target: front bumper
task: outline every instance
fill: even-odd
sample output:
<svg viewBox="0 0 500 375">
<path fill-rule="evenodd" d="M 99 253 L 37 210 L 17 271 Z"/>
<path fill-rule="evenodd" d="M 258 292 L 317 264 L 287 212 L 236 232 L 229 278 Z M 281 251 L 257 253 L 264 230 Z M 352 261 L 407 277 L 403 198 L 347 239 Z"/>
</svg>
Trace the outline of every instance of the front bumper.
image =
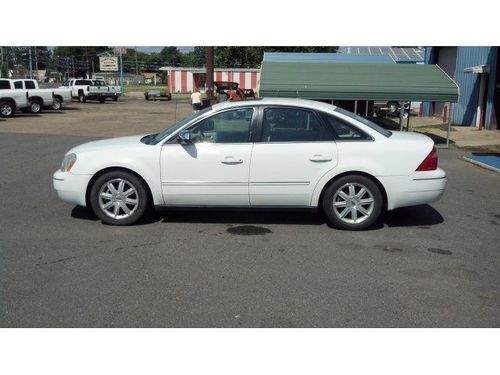
<svg viewBox="0 0 500 375">
<path fill-rule="evenodd" d="M 60 199 L 66 202 L 82 206 L 86 206 L 86 190 L 89 182 L 93 175 L 79 175 L 68 172 L 63 172 L 59 170 L 53 174 L 53 185 Z"/>
<path fill-rule="evenodd" d="M 447 180 L 446 172 L 439 168 L 433 171 L 416 172 L 409 176 L 387 177 L 381 177 L 380 180 L 386 189 L 388 200 L 386 209 L 391 210 L 396 208 L 430 203 L 438 201 L 444 193 Z"/>
</svg>

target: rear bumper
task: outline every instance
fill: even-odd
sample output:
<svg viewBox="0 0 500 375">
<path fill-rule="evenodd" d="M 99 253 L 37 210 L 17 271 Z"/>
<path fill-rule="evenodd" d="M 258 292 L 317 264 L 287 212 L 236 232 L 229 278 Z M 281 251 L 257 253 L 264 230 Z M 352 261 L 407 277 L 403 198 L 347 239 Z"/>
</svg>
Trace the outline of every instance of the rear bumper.
<svg viewBox="0 0 500 375">
<path fill-rule="evenodd" d="M 385 177 L 379 177 L 386 190 L 388 199 L 387 206 L 388 211 L 396 208 L 430 203 L 438 201 L 443 195 L 447 181 L 446 172 L 439 168 L 433 171 L 416 172 L 409 176 Z"/>
<path fill-rule="evenodd" d="M 93 175 L 78 175 L 67 172 L 62 172 L 59 170 L 53 174 L 53 185 L 60 199 L 68 203 L 74 204 L 82 206 L 86 206 L 86 189 L 90 180 Z"/>
</svg>

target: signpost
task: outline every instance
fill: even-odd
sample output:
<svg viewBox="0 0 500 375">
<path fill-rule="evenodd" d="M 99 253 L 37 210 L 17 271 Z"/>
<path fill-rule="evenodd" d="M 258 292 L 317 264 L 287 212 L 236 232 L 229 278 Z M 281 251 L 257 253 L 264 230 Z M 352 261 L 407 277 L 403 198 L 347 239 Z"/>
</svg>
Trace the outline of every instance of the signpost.
<svg viewBox="0 0 500 375">
<path fill-rule="evenodd" d="M 120 82 L 121 96 L 124 96 L 124 92 L 123 73 L 123 54 L 126 54 L 127 52 L 127 48 L 119 47 L 112 48 L 115 55 L 118 54 L 120 58 Z"/>
</svg>

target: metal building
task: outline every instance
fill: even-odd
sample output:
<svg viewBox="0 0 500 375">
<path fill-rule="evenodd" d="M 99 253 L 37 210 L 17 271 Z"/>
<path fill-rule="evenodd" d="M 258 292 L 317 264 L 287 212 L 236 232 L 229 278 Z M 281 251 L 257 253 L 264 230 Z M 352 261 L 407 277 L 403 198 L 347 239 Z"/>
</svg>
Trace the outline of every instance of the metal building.
<svg viewBox="0 0 500 375">
<path fill-rule="evenodd" d="M 450 120 L 452 124 L 491 129 L 499 129 L 498 120 L 500 113 L 500 98 L 497 94 L 500 88 L 500 70 L 498 62 L 500 51 L 498 47 L 492 46 L 488 47 L 426 47 L 425 58 L 425 64 L 437 64 L 452 78 L 457 82 L 460 90 L 460 97 L 457 103 L 448 104 L 429 102 L 423 104 L 423 116 L 429 116 L 433 115 L 442 116 L 446 110 L 450 115 Z"/>
<path fill-rule="evenodd" d="M 175 93 L 187 93 L 191 92 L 196 88 L 203 88 L 205 85 L 206 71 L 206 67 L 197 68 L 165 67 L 161 67 L 159 71 L 167 71 L 168 87 L 170 92 Z M 230 69 L 214 69 L 214 81 L 226 81 L 237 82 L 240 88 L 257 90 L 260 78 L 260 69 L 242 69 L 232 68 Z"/>
</svg>

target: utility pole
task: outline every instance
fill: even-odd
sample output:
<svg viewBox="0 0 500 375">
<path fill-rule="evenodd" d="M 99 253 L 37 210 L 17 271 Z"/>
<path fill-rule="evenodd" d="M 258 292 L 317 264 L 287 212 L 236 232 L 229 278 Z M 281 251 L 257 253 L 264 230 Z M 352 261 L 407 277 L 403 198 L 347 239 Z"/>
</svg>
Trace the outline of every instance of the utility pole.
<svg viewBox="0 0 500 375">
<path fill-rule="evenodd" d="M 0 65 L 3 65 L 4 61 L 4 47 L 0 47 Z M 2 72 L 0 69 L 0 77 L 2 77 Z"/>
<path fill-rule="evenodd" d="M 213 99 L 214 97 L 214 87 L 213 89 L 214 83 L 214 47 L 205 47 L 205 56 L 206 78 L 206 83 L 207 87 L 208 99 Z"/>
<path fill-rule="evenodd" d="M 124 96 L 124 92 L 123 75 L 123 57 L 122 59 L 123 52 L 122 54 L 123 50 L 120 46 L 120 82 L 121 96 Z"/>
<path fill-rule="evenodd" d="M 32 56 L 31 47 L 27 47 L 29 48 L 29 75 L 30 79 L 33 79 L 33 75 L 32 62 Z"/>
<path fill-rule="evenodd" d="M 138 60 L 137 51 L 137 47 L 135 47 L 135 65 L 136 75 L 139 75 L 138 70 Z"/>
<path fill-rule="evenodd" d="M 35 67 L 36 75 L 36 79 L 39 80 L 39 75 L 38 60 L 37 51 L 36 47 L 33 48 L 35 48 L 34 52 L 35 58 Z"/>
</svg>

